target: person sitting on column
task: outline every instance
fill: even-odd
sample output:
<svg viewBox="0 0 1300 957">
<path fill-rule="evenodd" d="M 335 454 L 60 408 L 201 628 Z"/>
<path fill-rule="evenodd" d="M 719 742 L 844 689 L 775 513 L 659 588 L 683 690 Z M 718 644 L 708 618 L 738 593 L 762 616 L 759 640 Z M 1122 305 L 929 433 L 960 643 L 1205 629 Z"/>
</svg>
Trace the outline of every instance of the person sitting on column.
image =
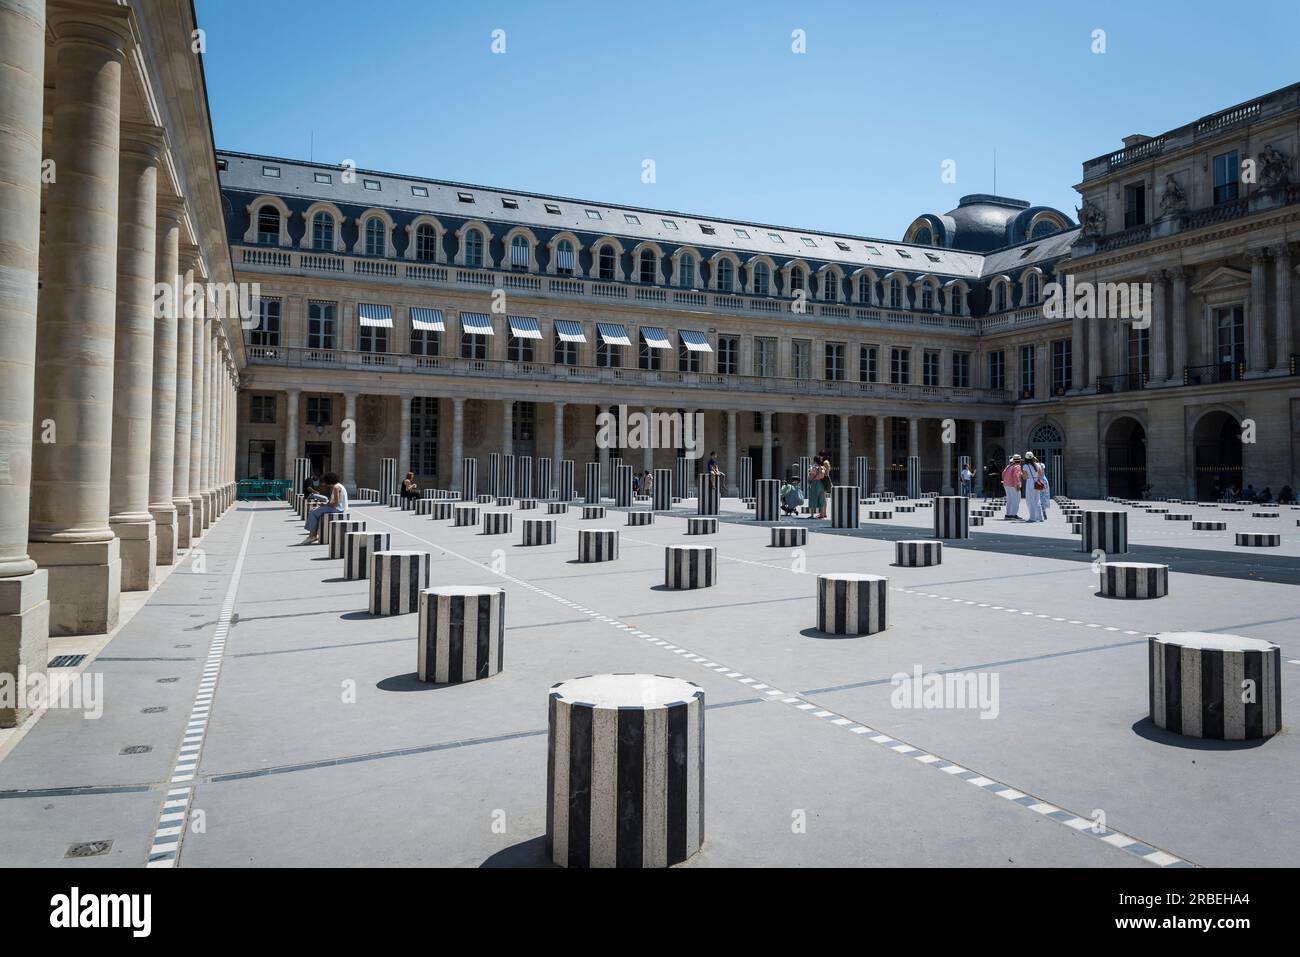
<svg viewBox="0 0 1300 957">
<path fill-rule="evenodd" d="M 1045 480 L 1038 480 L 1038 469 L 1039 465 L 1033 452 L 1029 451 L 1024 454 L 1021 470 L 1023 479 L 1022 494 L 1026 502 L 1028 515 L 1026 520 L 1031 523 L 1045 521 L 1041 499 L 1039 494 L 1046 486 Z"/>
<path fill-rule="evenodd" d="M 1023 480 L 1022 469 L 1022 457 L 1015 453 L 1002 473 L 1001 479 L 1006 499 L 1006 511 L 1003 520 L 1019 520 L 1020 489 Z"/>
<path fill-rule="evenodd" d="M 964 497 L 970 497 L 971 493 L 971 486 L 973 474 L 969 465 L 963 465 L 959 473 L 959 494 Z"/>
<path fill-rule="evenodd" d="M 720 471 L 717 460 L 717 451 L 711 451 L 708 460 L 706 470 L 710 477 L 710 488 L 718 488 L 719 478 L 724 474 Z"/>
<path fill-rule="evenodd" d="M 326 503 L 310 509 L 306 521 L 307 536 L 301 544 L 320 544 L 321 515 L 325 513 L 342 513 L 348 511 L 348 497 L 346 489 L 339 481 L 337 475 L 328 472 L 322 479 L 322 484 L 330 490 L 330 496 Z"/>
<path fill-rule="evenodd" d="M 803 501 L 803 496 L 799 484 L 799 478 L 787 477 L 779 489 L 780 506 L 785 515 L 794 514 Z"/>
<path fill-rule="evenodd" d="M 320 492 L 321 480 L 317 475 L 313 473 L 305 479 L 303 484 L 302 493 L 308 501 L 317 502 L 323 502 L 327 500 L 328 496 Z"/>
<path fill-rule="evenodd" d="M 1289 485 L 1284 485 L 1280 491 L 1278 497 L 1278 504 L 1295 504 L 1295 493 Z"/>
<path fill-rule="evenodd" d="M 420 495 L 420 490 L 414 479 L 414 472 L 408 471 L 402 483 L 400 494 L 403 499 L 418 499 Z"/>
</svg>

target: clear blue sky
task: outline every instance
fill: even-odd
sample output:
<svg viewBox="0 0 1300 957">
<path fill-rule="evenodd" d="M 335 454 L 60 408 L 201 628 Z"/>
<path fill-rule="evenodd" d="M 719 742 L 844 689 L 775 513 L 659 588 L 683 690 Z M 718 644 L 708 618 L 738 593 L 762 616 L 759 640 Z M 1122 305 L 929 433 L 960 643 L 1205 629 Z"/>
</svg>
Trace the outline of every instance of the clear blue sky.
<svg viewBox="0 0 1300 957">
<path fill-rule="evenodd" d="M 1066 2 L 1061 0 L 900 2 L 712 2 L 589 0 L 459 3 L 407 0 L 196 0 L 200 26 L 208 32 L 205 68 L 219 148 L 330 162 L 351 159 L 364 168 L 710 215 L 894 238 L 921 212 L 946 212 L 966 193 L 992 191 L 995 148 L 998 193 L 1073 211 L 1083 160 L 1119 148 L 1124 134 L 1157 132 L 1300 80 L 1300 1 Z M 1106 30 L 1106 53 L 1090 52 L 1094 29 Z M 941 162 L 956 160 L 956 183 L 941 182 Z M 641 183 L 642 161 L 655 160 L 657 182 Z M 791 52 L 794 29 L 805 30 L 807 53 Z M 505 30 L 506 54 L 490 51 L 495 29 Z"/>
</svg>

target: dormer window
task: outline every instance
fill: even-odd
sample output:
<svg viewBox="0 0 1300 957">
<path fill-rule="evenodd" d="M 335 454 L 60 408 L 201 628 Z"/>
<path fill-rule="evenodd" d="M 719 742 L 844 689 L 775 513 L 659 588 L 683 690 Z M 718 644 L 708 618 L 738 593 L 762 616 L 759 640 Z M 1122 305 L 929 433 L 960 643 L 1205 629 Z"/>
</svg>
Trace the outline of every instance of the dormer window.
<svg viewBox="0 0 1300 957">
<path fill-rule="evenodd" d="M 280 214 L 278 209 L 271 205 L 265 205 L 259 208 L 257 216 L 257 243 L 278 244 L 280 236 Z"/>
<path fill-rule="evenodd" d="M 413 185 L 411 188 L 412 195 L 416 197 L 427 198 L 429 194 L 427 187 Z"/>
<path fill-rule="evenodd" d="M 371 191 L 381 191 L 381 185 L 378 180 L 368 179 L 363 179 L 363 189 Z"/>
<path fill-rule="evenodd" d="M 280 178 L 281 174 L 281 170 L 278 166 L 262 165 L 262 175 L 265 177 L 276 178 Z"/>
<path fill-rule="evenodd" d="M 484 243 L 482 234 L 476 229 L 470 229 L 465 235 L 465 248 L 464 261 L 466 266 L 475 267 L 482 267 L 484 263 Z"/>
<path fill-rule="evenodd" d="M 458 202 L 469 204 L 473 204 L 475 201 L 474 195 L 471 193 L 462 191 L 457 193 Z"/>
<path fill-rule="evenodd" d="M 613 247 L 609 244 L 602 246 L 598 254 L 598 278 L 602 281 L 610 282 L 615 281 L 616 259 Z"/>
</svg>

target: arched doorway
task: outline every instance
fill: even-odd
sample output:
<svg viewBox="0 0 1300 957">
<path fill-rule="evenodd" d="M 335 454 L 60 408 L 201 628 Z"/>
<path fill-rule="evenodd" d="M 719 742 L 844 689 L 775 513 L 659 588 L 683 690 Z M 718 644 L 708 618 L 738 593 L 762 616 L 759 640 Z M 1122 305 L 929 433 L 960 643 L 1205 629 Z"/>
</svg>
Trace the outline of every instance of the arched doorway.
<svg viewBox="0 0 1300 957">
<path fill-rule="evenodd" d="M 1242 487 L 1242 449 L 1240 423 L 1233 415 L 1222 411 L 1213 411 L 1203 416 L 1197 423 L 1193 431 L 1194 457 L 1194 470 L 1197 500 L 1217 501 L 1230 486 L 1239 491 Z"/>
<path fill-rule="evenodd" d="M 1043 423 L 1034 429 L 1029 438 L 1029 449 L 1046 466 L 1049 485 L 1053 494 L 1066 494 L 1067 490 L 1063 470 L 1064 437 L 1056 426 L 1049 423 Z"/>
<path fill-rule="evenodd" d="M 1146 472 L 1146 436 L 1144 427 L 1135 418 L 1123 417 L 1113 422 L 1107 430 L 1105 438 L 1106 488 L 1107 494 L 1127 498 L 1140 498 L 1147 483 Z"/>
<path fill-rule="evenodd" d="M 987 457 L 982 467 L 984 495 L 1000 496 L 1003 490 L 1000 481 L 1000 476 L 1007 463 L 1007 454 L 1001 444 L 994 444 L 989 446 L 986 453 Z"/>
</svg>

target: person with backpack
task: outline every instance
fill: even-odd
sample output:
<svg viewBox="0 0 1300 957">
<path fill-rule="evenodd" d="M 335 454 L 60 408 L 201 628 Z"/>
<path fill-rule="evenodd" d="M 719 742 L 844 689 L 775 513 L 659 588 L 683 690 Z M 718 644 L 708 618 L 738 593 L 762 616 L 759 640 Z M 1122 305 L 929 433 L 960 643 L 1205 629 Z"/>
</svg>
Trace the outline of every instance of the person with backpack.
<svg viewBox="0 0 1300 957">
<path fill-rule="evenodd" d="M 1046 489 L 1045 479 L 1040 480 L 1038 471 L 1039 465 L 1033 452 L 1025 452 L 1021 469 L 1023 481 L 1023 494 L 1027 507 L 1027 521 L 1033 523 L 1045 521 L 1040 493 Z"/>
<path fill-rule="evenodd" d="M 1019 520 L 1019 509 L 1021 493 L 1021 487 L 1023 483 L 1022 458 L 1019 454 L 1013 454 L 1006 468 L 1002 472 L 1001 479 L 1006 499 L 1006 511 L 1003 520 Z"/>
<path fill-rule="evenodd" d="M 813 515 L 818 518 L 825 518 L 826 500 L 824 480 L 826 474 L 819 457 L 814 457 L 811 463 L 806 477 L 808 492 L 808 506 Z"/>
</svg>

